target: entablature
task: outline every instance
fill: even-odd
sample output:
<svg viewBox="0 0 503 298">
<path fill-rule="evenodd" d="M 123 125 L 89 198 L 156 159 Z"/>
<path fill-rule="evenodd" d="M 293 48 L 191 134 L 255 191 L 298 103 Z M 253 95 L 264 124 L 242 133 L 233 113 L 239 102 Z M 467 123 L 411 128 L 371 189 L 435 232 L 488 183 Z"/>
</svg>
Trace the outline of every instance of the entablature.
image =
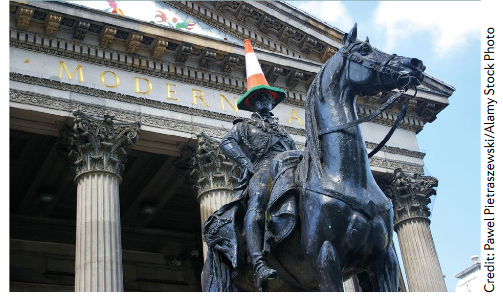
<svg viewBox="0 0 503 298">
<path fill-rule="evenodd" d="M 106 65 L 155 76 L 159 76 L 241 94 L 246 91 L 245 61 L 241 45 L 196 34 L 184 34 L 170 28 L 62 2 L 20 2 L 12 1 L 10 5 L 11 23 L 11 46 L 87 61 L 93 63 Z M 322 64 L 317 62 L 257 47 L 255 51 L 264 73 L 271 85 L 285 89 L 287 96 L 285 103 L 304 108 L 306 94 L 310 84 Z M 425 124 L 436 119 L 436 115 L 448 105 L 448 97 L 455 91 L 453 87 L 427 74 L 424 82 L 418 89 L 418 95 L 409 105 L 409 114 L 400 127 L 417 132 L 421 131 Z M 386 96 L 376 96 L 369 98 L 358 98 L 358 116 L 368 115 L 386 100 Z M 401 106 L 400 101 L 391 109 L 373 121 L 382 125 L 391 126 L 396 118 Z M 236 14 L 247 15 L 243 19 L 253 18 L 253 12 L 243 6 Z M 200 11 L 208 15 L 208 10 L 202 10 L 202 6 L 190 5 L 191 9 Z M 203 2 L 207 5 L 231 5 L 226 3 Z M 294 19 L 300 24 L 299 17 L 289 16 Z M 327 35 L 319 34 L 324 38 L 329 38 L 331 33 Z M 308 29 L 316 32 L 312 25 Z M 262 6 L 269 4 L 260 2 Z"/>
</svg>

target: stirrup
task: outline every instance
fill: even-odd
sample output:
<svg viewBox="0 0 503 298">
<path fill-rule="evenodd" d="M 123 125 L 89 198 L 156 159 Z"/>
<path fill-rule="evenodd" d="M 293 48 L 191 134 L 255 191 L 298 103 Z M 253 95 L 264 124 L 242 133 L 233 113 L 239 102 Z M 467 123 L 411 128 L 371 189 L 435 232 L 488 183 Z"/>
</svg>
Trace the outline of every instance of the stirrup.
<svg viewBox="0 0 503 298">
<path fill-rule="evenodd" d="M 266 292 L 269 290 L 268 287 L 268 281 L 277 278 L 277 271 L 262 263 L 262 265 L 259 265 L 258 269 L 256 271 L 255 275 L 257 279 L 257 286 L 260 292 L 261 291 Z"/>
</svg>

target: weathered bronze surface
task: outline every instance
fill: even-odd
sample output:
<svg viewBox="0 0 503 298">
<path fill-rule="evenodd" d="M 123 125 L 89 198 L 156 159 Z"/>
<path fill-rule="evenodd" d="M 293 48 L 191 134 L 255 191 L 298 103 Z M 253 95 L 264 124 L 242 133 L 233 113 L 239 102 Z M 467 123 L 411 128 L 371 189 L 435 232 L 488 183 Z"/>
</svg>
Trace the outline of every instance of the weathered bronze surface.
<svg viewBox="0 0 503 298">
<path fill-rule="evenodd" d="M 278 278 L 262 284 L 262 290 L 281 291 L 343 291 L 343 281 L 357 273 L 363 291 L 398 291 L 398 264 L 395 252 L 391 246 L 393 229 L 393 211 L 391 202 L 378 187 L 371 173 L 364 141 L 358 125 L 346 125 L 357 121 L 355 102 L 357 95 L 370 95 L 395 89 L 404 90 L 418 86 L 423 81 L 425 68 L 419 59 L 386 54 L 372 47 L 368 40 L 357 41 L 357 24 L 344 38 L 344 45 L 320 70 L 309 89 L 306 104 L 306 134 L 307 142 L 305 152 L 287 151 L 289 143 L 276 150 L 269 139 L 289 140 L 279 132 L 270 131 L 264 119 L 239 120 L 221 143 L 228 155 L 242 167 L 242 173 L 235 199 L 208 218 L 202 229 L 210 250 L 202 274 L 203 291 L 257 291 L 253 267 L 246 263 L 245 242 L 252 264 L 266 263 L 277 272 Z M 251 226 L 255 225 L 258 232 L 262 224 L 263 209 L 265 209 L 265 237 L 260 232 L 250 233 Z M 260 114 L 266 110 L 257 109 L 268 100 L 258 100 L 254 110 Z M 247 127 L 247 134 L 240 133 L 240 127 Z M 263 128 L 252 123 L 264 123 Z M 267 158 L 260 158 L 272 154 Z"/>
</svg>

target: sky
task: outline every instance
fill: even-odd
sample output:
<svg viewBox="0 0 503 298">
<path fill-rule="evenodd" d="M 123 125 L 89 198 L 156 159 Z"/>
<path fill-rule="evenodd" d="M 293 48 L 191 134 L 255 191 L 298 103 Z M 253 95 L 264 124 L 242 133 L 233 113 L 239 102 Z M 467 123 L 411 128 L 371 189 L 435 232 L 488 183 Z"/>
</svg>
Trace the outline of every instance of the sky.
<svg viewBox="0 0 503 298">
<path fill-rule="evenodd" d="M 481 27 L 479 17 L 482 13 L 480 1 L 448 1 L 444 2 L 432 1 L 385 1 L 381 2 L 369 1 L 330 1 L 324 2 L 298 1 L 289 1 L 289 3 L 345 32 L 349 32 L 354 23 L 358 23 L 358 38 L 362 39 L 368 36 L 372 45 L 387 52 L 421 59 L 426 66 L 426 72 L 455 87 L 456 90 L 449 99 L 450 105 L 441 112 L 433 123 L 428 123 L 417 136 L 420 150 L 425 153 L 425 175 L 434 176 L 440 181 L 432 208 L 431 229 L 437 253 L 449 292 L 455 291 L 458 279 L 452 276 L 470 265 L 472 255 L 480 255 L 480 65 L 480 38 Z"/>
</svg>

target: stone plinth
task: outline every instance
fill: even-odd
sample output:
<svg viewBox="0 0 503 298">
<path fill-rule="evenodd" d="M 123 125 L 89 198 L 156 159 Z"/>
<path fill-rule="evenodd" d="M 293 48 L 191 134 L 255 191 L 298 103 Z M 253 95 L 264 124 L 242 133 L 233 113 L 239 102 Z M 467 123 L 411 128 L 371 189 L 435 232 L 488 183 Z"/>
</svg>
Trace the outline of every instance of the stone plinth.
<svg viewBox="0 0 503 298">
<path fill-rule="evenodd" d="M 114 292 L 123 291 L 122 259 L 120 213 L 119 186 L 127 157 L 127 152 L 138 138 L 139 124 L 113 122 L 113 117 L 95 118 L 78 111 L 74 112 L 75 124 L 72 130 L 66 128 L 62 132 L 63 137 L 58 146 L 75 175 L 75 181 L 77 185 L 76 259 L 75 268 L 75 292 L 92 292 L 99 291 Z"/>
</svg>

